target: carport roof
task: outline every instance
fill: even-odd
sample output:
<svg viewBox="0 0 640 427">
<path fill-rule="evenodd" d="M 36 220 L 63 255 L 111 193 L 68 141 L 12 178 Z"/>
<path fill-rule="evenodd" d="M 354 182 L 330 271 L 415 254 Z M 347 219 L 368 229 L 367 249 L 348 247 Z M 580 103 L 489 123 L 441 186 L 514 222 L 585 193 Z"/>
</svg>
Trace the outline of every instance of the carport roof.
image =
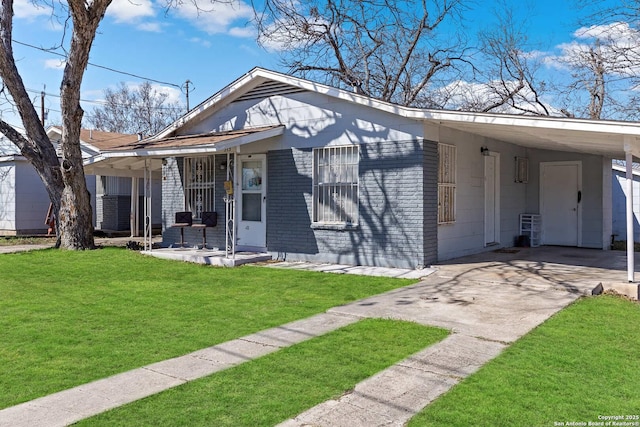
<svg viewBox="0 0 640 427">
<path fill-rule="evenodd" d="M 444 111 L 431 111 L 426 111 L 426 121 L 450 128 L 471 133 L 493 139 L 531 148 L 587 153 L 623 159 L 627 148 L 635 157 L 640 157 L 640 124 L 627 122 L 548 117 L 538 117 Z"/>
</svg>

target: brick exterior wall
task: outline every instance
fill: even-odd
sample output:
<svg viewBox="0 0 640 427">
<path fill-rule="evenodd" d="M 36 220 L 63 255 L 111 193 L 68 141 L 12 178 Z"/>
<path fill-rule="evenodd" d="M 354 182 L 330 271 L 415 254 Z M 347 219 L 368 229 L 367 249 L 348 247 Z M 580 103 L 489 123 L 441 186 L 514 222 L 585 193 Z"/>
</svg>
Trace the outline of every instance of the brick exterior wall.
<svg viewBox="0 0 640 427">
<path fill-rule="evenodd" d="M 312 149 L 279 150 L 268 153 L 267 247 L 270 253 L 280 259 L 413 268 L 428 265 L 437 260 L 437 144 L 430 142 L 407 141 L 360 145 L 359 183 L 359 226 L 353 229 L 341 230 L 312 227 Z"/>
<path fill-rule="evenodd" d="M 185 209 L 183 169 L 184 165 L 184 158 L 167 158 L 162 170 L 162 214 L 163 246 L 173 245 L 180 242 L 180 229 L 170 227 L 175 221 L 175 213 Z M 225 194 L 224 185 L 226 178 L 226 155 L 215 155 L 215 210 L 218 214 L 218 221 L 217 226 L 206 230 L 207 246 L 224 249 L 225 243 L 225 209 L 224 198 Z M 191 246 L 202 244 L 202 230 L 186 228 L 184 232 L 185 243 Z M 225 163 L 225 169 L 220 168 Z"/>
<path fill-rule="evenodd" d="M 98 198 L 99 202 L 97 206 L 101 215 L 101 220 L 97 223 L 98 227 L 96 228 L 103 230 L 113 230 L 118 231 L 125 230 L 129 230 L 130 226 L 130 196 L 110 196 L 106 195 Z"/>
<path fill-rule="evenodd" d="M 437 260 L 437 142 L 403 141 L 361 145 L 359 169 L 359 225 L 351 229 L 329 229 L 312 225 L 312 148 L 271 151 L 267 153 L 267 249 L 275 258 L 293 261 L 298 260 L 365 265 L 412 268 L 429 265 Z M 182 159 L 168 159 L 163 169 L 163 244 L 167 246 L 180 241 L 179 229 L 171 228 L 175 213 L 184 209 Z M 216 210 L 218 214 L 218 226 L 207 230 L 207 242 L 212 246 L 224 248 L 225 232 L 224 182 L 227 172 L 219 167 L 227 156 L 218 155 L 216 159 Z M 185 241 L 192 245 L 201 243 L 202 235 L 198 230 L 185 229 Z"/>
</svg>

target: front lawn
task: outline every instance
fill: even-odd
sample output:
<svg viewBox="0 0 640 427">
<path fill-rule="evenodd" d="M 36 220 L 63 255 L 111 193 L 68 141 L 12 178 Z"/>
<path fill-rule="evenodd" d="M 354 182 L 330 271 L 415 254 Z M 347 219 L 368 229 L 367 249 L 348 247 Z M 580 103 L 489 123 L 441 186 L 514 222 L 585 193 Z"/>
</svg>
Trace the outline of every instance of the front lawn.
<svg viewBox="0 0 640 427">
<path fill-rule="evenodd" d="M 378 319 L 367 319 L 324 335 L 215 374 L 113 410 L 79 423 L 80 426 L 249 426 L 254 427 L 275 425 L 329 399 L 336 398 L 353 389 L 357 383 L 420 350 L 444 338 L 448 333 L 442 329 L 430 328 L 412 323 Z"/>
<path fill-rule="evenodd" d="M 618 297 L 602 296 L 579 300 L 509 347 L 505 352 L 429 406 L 410 423 L 410 427 L 425 426 L 552 426 L 575 425 L 619 425 L 640 426 L 640 305 Z M 622 419 L 605 418 L 622 416 Z"/>
<path fill-rule="evenodd" d="M 252 267 L 225 269 L 156 259 L 118 248 L 79 252 L 47 250 L 0 255 L 0 409 L 5 407 L 107 376 L 187 353 L 325 311 L 332 307 L 409 284 L 413 281 Z"/>
</svg>

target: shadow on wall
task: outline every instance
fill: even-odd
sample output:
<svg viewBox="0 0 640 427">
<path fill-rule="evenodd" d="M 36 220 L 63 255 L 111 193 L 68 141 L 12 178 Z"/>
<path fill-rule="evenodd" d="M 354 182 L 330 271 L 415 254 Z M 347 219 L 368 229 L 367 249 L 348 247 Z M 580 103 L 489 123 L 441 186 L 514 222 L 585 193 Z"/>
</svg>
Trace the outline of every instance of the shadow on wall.
<svg viewBox="0 0 640 427">
<path fill-rule="evenodd" d="M 288 139 L 292 146 L 309 148 L 271 151 L 268 158 L 268 185 L 269 191 L 267 240 L 270 251 L 279 253 L 281 258 L 285 258 L 287 253 L 303 254 L 310 258 L 317 255 L 320 260 L 361 265 L 378 265 L 401 266 L 414 268 L 425 265 L 424 244 L 424 144 L 419 140 L 389 141 L 389 128 L 357 119 L 345 119 L 343 113 L 326 111 L 321 119 L 314 121 L 311 128 L 305 128 L 298 123 L 288 126 L 287 130 L 294 135 Z M 323 146 L 334 140 L 359 144 L 358 226 L 339 229 L 327 227 L 312 227 L 313 220 L 313 153 L 312 146 Z M 339 198 L 328 198 L 330 209 L 341 217 L 349 216 Z M 321 137 L 318 133 L 317 123 L 324 123 Z M 272 112 L 279 121 L 275 107 L 262 112 Z"/>
</svg>

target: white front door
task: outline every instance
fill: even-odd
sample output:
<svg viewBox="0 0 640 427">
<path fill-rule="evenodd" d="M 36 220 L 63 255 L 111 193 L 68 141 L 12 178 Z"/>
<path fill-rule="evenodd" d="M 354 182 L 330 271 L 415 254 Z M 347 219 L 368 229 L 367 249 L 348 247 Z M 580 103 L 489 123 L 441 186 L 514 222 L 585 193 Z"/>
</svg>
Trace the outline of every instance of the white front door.
<svg viewBox="0 0 640 427">
<path fill-rule="evenodd" d="M 580 246 L 581 242 L 580 235 L 581 178 L 581 161 L 573 162 L 557 162 L 541 163 L 540 176 L 540 210 L 542 225 L 542 243 L 547 245 Z"/>
<path fill-rule="evenodd" d="M 491 153 L 488 155 L 484 156 L 484 163 L 485 195 L 484 200 L 485 222 L 484 220 L 485 228 L 485 246 L 499 243 L 500 227 L 500 214 L 499 169 L 499 153 Z"/>
<path fill-rule="evenodd" d="M 239 157 L 238 173 L 239 187 L 237 202 L 237 216 L 238 220 L 237 231 L 237 249 L 242 250 L 266 250 L 266 155 L 245 155 Z"/>
</svg>

